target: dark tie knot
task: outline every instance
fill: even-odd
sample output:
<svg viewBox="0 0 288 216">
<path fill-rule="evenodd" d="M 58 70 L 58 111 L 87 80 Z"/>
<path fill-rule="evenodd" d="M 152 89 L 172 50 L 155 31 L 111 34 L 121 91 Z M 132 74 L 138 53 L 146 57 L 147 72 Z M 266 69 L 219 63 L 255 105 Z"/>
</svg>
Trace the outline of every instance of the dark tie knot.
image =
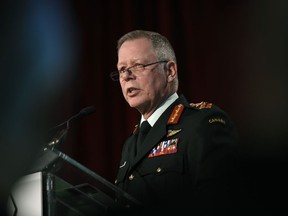
<svg viewBox="0 0 288 216">
<path fill-rule="evenodd" d="M 145 136 L 147 134 L 151 127 L 147 120 L 145 122 L 144 120 L 141 124 L 139 132 L 140 133 Z"/>
<path fill-rule="evenodd" d="M 137 150 L 136 152 L 140 151 L 138 150 L 141 149 L 141 146 L 143 142 L 151 127 L 147 120 L 142 122 L 140 127 L 139 129 L 137 141 Z"/>
</svg>

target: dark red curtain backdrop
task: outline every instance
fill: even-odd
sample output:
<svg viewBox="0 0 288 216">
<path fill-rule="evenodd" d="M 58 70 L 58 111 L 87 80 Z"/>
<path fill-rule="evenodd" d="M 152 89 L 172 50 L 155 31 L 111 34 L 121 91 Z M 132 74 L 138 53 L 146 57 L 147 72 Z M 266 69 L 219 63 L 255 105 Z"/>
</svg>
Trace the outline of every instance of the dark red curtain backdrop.
<svg viewBox="0 0 288 216">
<path fill-rule="evenodd" d="M 178 61 L 180 85 L 179 94 L 183 93 L 190 102 L 210 101 L 216 104 L 228 112 L 238 126 L 241 138 L 240 148 L 243 154 L 243 166 L 247 176 L 251 179 L 251 190 L 255 189 L 266 194 L 274 190 L 265 186 L 271 180 L 275 183 L 275 178 L 281 182 L 283 164 L 287 155 L 287 147 L 285 143 L 287 127 L 287 104 L 286 100 L 287 66 L 286 60 L 287 54 L 287 11 L 287 3 L 283 1 L 276 1 L 236 0 L 210 0 L 206 1 L 196 0 L 127 0 L 119 1 L 99 0 L 95 1 L 81 0 L 71 2 L 72 17 L 74 29 L 71 33 L 76 39 L 78 49 L 77 57 L 75 61 L 76 73 L 74 78 L 63 92 L 58 104 L 55 108 L 57 115 L 55 125 L 75 114 L 81 109 L 92 104 L 96 107 L 96 112 L 73 122 L 66 141 L 61 147 L 63 151 L 90 169 L 113 182 L 116 176 L 123 142 L 133 129 L 140 117 L 136 110 L 131 109 L 126 103 L 122 95 L 119 83 L 110 80 L 109 73 L 116 69 L 117 58 L 116 51 L 116 43 L 118 38 L 129 31 L 136 29 L 142 29 L 156 31 L 166 36 L 174 46 Z"/>
<path fill-rule="evenodd" d="M 75 158 L 88 167 L 109 179 L 113 180 L 117 171 L 122 145 L 125 139 L 132 131 L 140 116 L 137 111 L 130 108 L 126 103 L 122 95 L 119 83 L 110 80 L 109 73 L 116 69 L 117 58 L 116 49 L 116 42 L 119 37 L 129 31 L 136 29 L 142 29 L 156 31 L 166 36 L 171 42 L 174 47 L 178 60 L 180 85 L 179 94 L 184 93 L 189 101 L 194 102 L 209 101 L 217 104 L 231 114 L 233 118 L 237 120 L 240 103 L 240 93 L 239 84 L 242 72 L 241 63 L 243 56 L 243 46 L 246 42 L 249 18 L 242 15 L 252 6 L 244 1 L 235 2 L 229 1 L 171 1 L 163 0 L 156 1 L 152 0 L 142 1 L 129 0 L 123 1 L 80 1 L 73 2 L 75 26 L 79 50 L 76 76 L 64 96 L 65 108 L 62 118 L 67 117 L 77 112 L 82 108 L 89 105 L 95 105 L 97 110 L 95 114 L 73 123 L 64 149 Z M 63 106 L 59 106 L 59 112 L 63 112 Z"/>
<path fill-rule="evenodd" d="M 156 31 L 164 35 L 171 41 L 177 56 L 180 87 L 178 94 L 183 93 L 190 102 L 208 101 L 216 104 L 225 110 L 231 116 L 238 128 L 240 137 L 240 167 L 243 173 L 243 189 L 248 191 L 245 203 L 255 208 L 246 215 L 288 215 L 287 208 L 288 179 L 287 175 L 288 159 L 288 96 L 288 63 L 288 0 L 26 0 L 0 1 L 0 133 L 0 192 L 0 215 L 6 206 L 11 187 L 15 180 L 24 173 L 37 156 L 38 150 L 43 150 L 43 130 L 46 140 L 46 132 L 54 126 L 65 121 L 85 107 L 93 105 L 97 108 L 95 113 L 72 121 L 66 140 L 58 148 L 88 168 L 112 182 L 116 177 L 123 143 L 140 119 L 140 114 L 129 107 L 122 95 L 119 83 L 110 80 L 109 73 L 117 68 L 116 44 L 119 37 L 131 30 L 140 29 Z"/>
</svg>

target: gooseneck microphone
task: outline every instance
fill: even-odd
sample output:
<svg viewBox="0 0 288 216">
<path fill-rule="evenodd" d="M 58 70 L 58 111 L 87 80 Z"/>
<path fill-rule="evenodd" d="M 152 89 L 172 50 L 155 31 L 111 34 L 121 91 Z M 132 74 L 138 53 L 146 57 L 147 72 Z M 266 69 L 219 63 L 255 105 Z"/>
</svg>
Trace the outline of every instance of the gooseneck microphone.
<svg viewBox="0 0 288 216">
<path fill-rule="evenodd" d="M 63 126 L 65 124 L 66 124 L 66 128 L 69 129 L 70 123 L 73 120 L 78 119 L 78 118 L 83 116 L 86 115 L 93 113 L 97 110 L 96 109 L 94 106 L 89 106 L 87 107 L 86 107 L 81 110 L 80 111 L 80 112 L 73 116 L 69 118 L 69 119 L 62 123 L 54 127 L 53 128 L 53 129 Z"/>
<path fill-rule="evenodd" d="M 64 122 L 52 128 L 53 129 L 59 128 L 60 127 L 66 124 L 66 127 L 63 129 L 57 132 L 53 139 L 48 144 L 48 146 L 53 146 L 57 144 L 65 137 L 66 137 L 68 131 L 70 126 L 70 122 L 71 122 L 76 119 L 85 115 L 88 115 L 94 113 L 96 110 L 97 109 L 93 106 L 90 106 L 83 108 L 80 112 L 75 115 L 74 115 Z"/>
</svg>

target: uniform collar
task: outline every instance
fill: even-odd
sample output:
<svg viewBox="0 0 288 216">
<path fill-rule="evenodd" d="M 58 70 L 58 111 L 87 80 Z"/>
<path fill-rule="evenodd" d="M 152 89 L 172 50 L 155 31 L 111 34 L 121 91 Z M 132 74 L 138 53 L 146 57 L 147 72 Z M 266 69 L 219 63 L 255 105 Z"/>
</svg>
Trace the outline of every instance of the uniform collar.
<svg viewBox="0 0 288 216">
<path fill-rule="evenodd" d="M 178 99 L 178 95 L 176 92 L 173 94 L 162 103 L 154 112 L 147 120 L 148 122 L 151 126 L 152 127 L 159 118 L 164 112 L 172 103 Z M 145 121 L 144 117 L 142 115 L 140 124 L 144 121 Z"/>
</svg>

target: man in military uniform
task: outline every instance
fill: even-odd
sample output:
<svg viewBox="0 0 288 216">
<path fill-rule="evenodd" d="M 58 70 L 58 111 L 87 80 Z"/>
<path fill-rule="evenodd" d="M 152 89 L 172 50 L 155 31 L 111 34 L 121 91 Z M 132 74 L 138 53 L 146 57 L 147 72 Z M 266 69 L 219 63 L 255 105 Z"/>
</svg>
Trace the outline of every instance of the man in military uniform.
<svg viewBox="0 0 288 216">
<path fill-rule="evenodd" d="M 115 184 L 143 203 L 144 208 L 138 210 L 138 215 L 144 212 L 150 214 L 186 212 L 190 215 L 234 215 L 234 166 L 237 153 L 237 133 L 232 121 L 226 113 L 214 104 L 206 102 L 196 103 L 188 103 L 184 96 L 177 94 L 178 84 L 177 64 L 174 51 L 168 40 L 163 36 L 155 32 L 136 30 L 121 37 L 118 42 L 118 61 L 117 65 L 118 71 L 111 73 L 111 78 L 120 83 L 124 97 L 130 106 L 137 109 L 141 114 L 141 120 L 124 144 L 118 173 Z M 148 125 L 148 131 L 143 132 L 144 124 Z M 138 140 L 143 134 L 147 134 L 143 141 Z"/>
</svg>

